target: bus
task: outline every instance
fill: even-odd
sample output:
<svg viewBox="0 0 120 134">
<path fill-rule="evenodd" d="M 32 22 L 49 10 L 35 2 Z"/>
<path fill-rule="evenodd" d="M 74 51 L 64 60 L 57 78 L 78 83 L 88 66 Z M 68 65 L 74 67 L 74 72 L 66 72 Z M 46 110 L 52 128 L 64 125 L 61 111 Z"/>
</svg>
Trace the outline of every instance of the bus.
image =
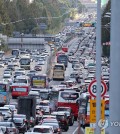
<svg viewBox="0 0 120 134">
<path fill-rule="evenodd" d="M 0 81 L 0 105 L 4 105 L 9 104 L 11 96 L 10 98 L 10 92 L 9 83 L 4 81 Z"/>
<path fill-rule="evenodd" d="M 62 51 L 67 52 L 68 52 L 68 45 L 63 45 L 62 47 Z"/>
<path fill-rule="evenodd" d="M 11 94 L 13 99 L 15 99 L 20 96 L 27 96 L 28 95 L 31 88 L 30 89 L 30 85 L 23 83 L 13 83 L 11 86 Z"/>
<path fill-rule="evenodd" d="M 41 75 L 36 75 L 32 76 L 31 81 L 31 87 L 34 88 L 48 88 L 49 87 L 47 75 L 45 74 Z"/>
<path fill-rule="evenodd" d="M 12 49 L 12 50 L 11 54 L 17 58 L 18 58 L 20 54 L 20 50 L 18 49 Z"/>
<path fill-rule="evenodd" d="M 21 76 L 18 76 L 15 78 L 13 83 L 18 83 L 23 84 L 21 83 L 29 85 L 31 84 L 30 78 L 28 76 L 24 75 L 19 75 Z"/>
<path fill-rule="evenodd" d="M 64 64 L 55 64 L 53 68 L 53 80 L 64 80 L 65 76 L 65 68 Z"/>
<path fill-rule="evenodd" d="M 79 104 L 78 101 L 80 97 L 80 90 L 76 89 L 77 90 L 73 89 L 69 88 L 70 89 L 65 88 L 67 89 L 62 89 L 59 91 L 58 100 L 58 107 L 71 107 L 75 120 L 76 118 L 77 120 L 79 108 Z"/>
<path fill-rule="evenodd" d="M 61 54 L 57 56 L 57 63 L 63 63 L 65 66 L 66 68 L 68 65 L 68 59 L 67 55 L 63 54 Z"/>
<path fill-rule="evenodd" d="M 24 56 L 22 57 L 21 57 L 19 61 L 20 63 L 20 67 L 26 69 L 26 70 L 30 70 L 31 68 L 31 64 L 30 66 L 31 60 L 30 56 Z"/>
</svg>

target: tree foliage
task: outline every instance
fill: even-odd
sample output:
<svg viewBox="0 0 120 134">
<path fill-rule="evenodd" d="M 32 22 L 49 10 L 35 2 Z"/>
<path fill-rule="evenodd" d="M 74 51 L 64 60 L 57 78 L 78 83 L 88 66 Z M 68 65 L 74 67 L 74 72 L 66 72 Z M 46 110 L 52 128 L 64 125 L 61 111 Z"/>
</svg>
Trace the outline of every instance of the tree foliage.
<svg viewBox="0 0 120 134">
<path fill-rule="evenodd" d="M 40 24 L 40 23 L 44 23 L 48 26 L 47 27 L 46 31 L 55 31 L 55 30 L 60 28 L 61 25 L 65 18 L 69 17 L 70 14 L 69 13 L 65 13 L 72 9 L 73 7 L 73 1 L 72 3 L 68 0 L 34 0 L 34 2 L 30 4 L 29 4 L 27 0 L 13 0 L 12 2 L 9 0 L 0 0 L 0 31 L 4 33 L 4 34 L 11 35 L 13 31 L 17 31 L 25 33 L 31 33 L 36 34 L 39 32 L 43 32 L 40 28 L 39 30 Z M 80 7 L 81 6 L 80 2 L 78 4 L 80 9 Z M 3 25 L 4 22 L 4 24 L 8 23 L 8 25 Z M 54 19 L 52 17 L 59 17 Z M 11 22 L 17 22 L 15 23 L 9 23 Z M 46 18 L 41 18 L 41 17 L 45 17 Z"/>
</svg>

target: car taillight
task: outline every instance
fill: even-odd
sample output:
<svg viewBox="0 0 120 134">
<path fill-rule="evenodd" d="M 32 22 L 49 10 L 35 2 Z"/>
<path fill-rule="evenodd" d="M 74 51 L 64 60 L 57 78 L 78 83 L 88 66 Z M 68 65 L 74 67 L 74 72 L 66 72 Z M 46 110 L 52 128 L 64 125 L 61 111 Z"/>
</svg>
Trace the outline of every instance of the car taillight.
<svg viewBox="0 0 120 134">
<path fill-rule="evenodd" d="M 13 128 L 13 132 L 16 132 L 16 128 Z"/>
<path fill-rule="evenodd" d="M 58 128 L 58 132 L 60 132 L 60 128 Z"/>
</svg>

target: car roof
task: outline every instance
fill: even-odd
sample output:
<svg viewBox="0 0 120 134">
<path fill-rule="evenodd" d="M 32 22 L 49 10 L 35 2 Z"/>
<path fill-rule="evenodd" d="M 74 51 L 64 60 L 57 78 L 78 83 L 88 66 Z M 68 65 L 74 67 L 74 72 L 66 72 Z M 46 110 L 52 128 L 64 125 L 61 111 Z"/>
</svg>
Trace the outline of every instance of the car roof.
<svg viewBox="0 0 120 134">
<path fill-rule="evenodd" d="M 9 110 L 9 108 L 7 107 L 0 107 L 0 109 L 4 109 Z"/>
<path fill-rule="evenodd" d="M 57 112 L 52 112 L 51 115 L 53 114 L 54 115 L 64 115 L 66 113 L 64 112 L 59 111 Z"/>
<path fill-rule="evenodd" d="M 34 128 L 53 128 L 51 126 L 45 125 L 38 125 L 34 126 Z"/>
</svg>

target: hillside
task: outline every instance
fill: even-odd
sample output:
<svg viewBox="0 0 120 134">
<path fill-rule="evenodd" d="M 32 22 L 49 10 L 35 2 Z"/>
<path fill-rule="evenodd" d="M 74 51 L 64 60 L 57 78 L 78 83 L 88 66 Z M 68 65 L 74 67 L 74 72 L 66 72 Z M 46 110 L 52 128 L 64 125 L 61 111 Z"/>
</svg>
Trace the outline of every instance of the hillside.
<svg viewBox="0 0 120 134">
<path fill-rule="evenodd" d="M 18 31 L 21 33 L 31 33 L 35 34 L 40 33 L 52 33 L 59 30 L 61 27 L 63 23 L 65 18 L 70 17 L 70 13 L 68 14 L 67 12 L 71 11 L 75 11 L 73 9 L 74 5 L 74 1 L 70 3 L 70 1 L 68 0 L 35 0 L 32 4 L 28 4 L 26 0 L 13 0 L 13 2 L 8 1 L 10 0 L 4 1 L 6 0 L 0 0 L 0 31 L 5 34 L 10 35 L 11 35 L 13 31 Z M 40 23 L 44 23 L 47 25 L 47 29 L 45 30 L 41 30 L 40 27 Z M 79 7 L 79 9 L 80 11 L 81 5 L 82 4 L 78 3 Z M 11 22 L 15 22 L 15 23 L 9 23 Z M 51 17 L 55 17 L 54 19 Z M 45 18 L 40 18 L 43 17 Z M 5 25 L 2 24 L 4 23 Z M 5 24 L 8 23 L 7 25 Z M 17 24 L 16 22 L 17 21 Z"/>
</svg>

